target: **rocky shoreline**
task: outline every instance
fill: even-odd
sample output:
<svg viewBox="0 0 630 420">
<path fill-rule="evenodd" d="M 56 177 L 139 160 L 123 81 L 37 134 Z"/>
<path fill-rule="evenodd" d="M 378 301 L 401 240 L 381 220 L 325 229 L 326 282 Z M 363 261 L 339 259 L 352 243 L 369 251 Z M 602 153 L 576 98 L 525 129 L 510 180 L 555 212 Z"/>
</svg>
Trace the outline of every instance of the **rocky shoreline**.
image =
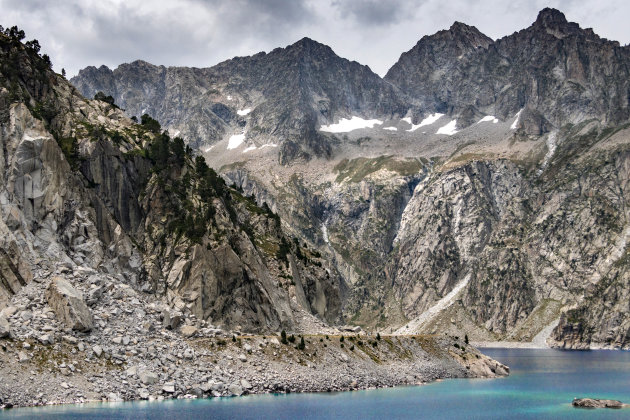
<svg viewBox="0 0 630 420">
<path fill-rule="evenodd" d="M 242 336 L 231 338 L 183 338 L 179 332 L 163 332 L 145 342 L 121 340 L 117 346 L 124 348 L 123 352 L 107 352 L 80 339 L 65 337 L 56 344 L 45 344 L 30 340 L 2 340 L 0 398 L 3 406 L 9 407 L 124 400 L 237 396 L 245 394 L 341 391 L 420 384 L 444 378 L 465 377 L 491 377 L 508 375 L 509 369 L 452 337 L 408 336 L 384 336 L 378 339 L 364 335 L 317 335 L 289 336 L 285 345 L 278 336 Z M 298 345 L 302 337 L 305 341 L 304 351 Z"/>
<path fill-rule="evenodd" d="M 12 297 L 9 305 L 0 311 L 0 407 L 10 407 L 73 403 L 146 399 L 236 396 L 246 394 L 339 391 L 426 383 L 437 379 L 460 377 L 493 377 L 509 374 L 509 368 L 487 357 L 465 342 L 464 338 L 445 335 L 371 335 L 356 327 L 331 328 L 295 305 L 294 316 L 299 319 L 300 330 L 286 333 L 274 332 L 258 335 L 224 329 L 197 318 L 182 306 L 170 306 L 152 294 L 137 291 L 118 277 L 84 268 L 60 265 L 55 271 L 38 270 L 35 278 Z"/>
</svg>

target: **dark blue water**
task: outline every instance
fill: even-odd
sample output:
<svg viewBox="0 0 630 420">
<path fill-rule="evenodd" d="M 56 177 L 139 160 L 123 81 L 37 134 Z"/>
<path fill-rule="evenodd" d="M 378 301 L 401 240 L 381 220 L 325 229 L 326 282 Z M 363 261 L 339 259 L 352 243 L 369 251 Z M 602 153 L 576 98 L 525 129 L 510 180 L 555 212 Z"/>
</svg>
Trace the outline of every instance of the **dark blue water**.
<svg viewBox="0 0 630 420">
<path fill-rule="evenodd" d="M 550 350 L 513 349 L 485 349 L 485 353 L 510 366 L 512 370 L 511 377 L 499 379 L 448 380 L 424 386 L 339 393 L 269 395 L 201 400 L 178 400 L 174 401 L 103 404 L 8 410 L 0 413 L 0 419 L 48 418 L 53 419 L 162 419 L 166 420 L 187 419 L 325 419 L 331 418 L 352 419 L 388 418 L 393 419 L 588 419 L 596 418 L 615 419 L 630 419 L 630 409 L 616 410 L 595 410 L 575 409 L 569 404 L 573 398 L 586 396 L 615 399 L 630 403 L 630 352 L 606 351 L 573 352 Z"/>
</svg>

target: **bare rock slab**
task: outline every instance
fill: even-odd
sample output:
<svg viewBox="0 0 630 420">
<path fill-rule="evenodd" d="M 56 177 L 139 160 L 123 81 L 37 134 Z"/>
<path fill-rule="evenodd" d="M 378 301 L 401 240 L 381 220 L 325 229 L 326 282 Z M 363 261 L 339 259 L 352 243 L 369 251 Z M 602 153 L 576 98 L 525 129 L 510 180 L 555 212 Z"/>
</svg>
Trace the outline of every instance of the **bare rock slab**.
<svg viewBox="0 0 630 420">
<path fill-rule="evenodd" d="M 83 299 L 82 293 L 76 289 L 67 281 L 59 277 L 55 277 L 51 282 L 46 292 L 46 298 L 49 305 L 53 310 L 59 320 L 66 324 L 66 326 L 78 331 L 87 332 L 93 328 L 93 320 L 91 312 Z"/>
</svg>

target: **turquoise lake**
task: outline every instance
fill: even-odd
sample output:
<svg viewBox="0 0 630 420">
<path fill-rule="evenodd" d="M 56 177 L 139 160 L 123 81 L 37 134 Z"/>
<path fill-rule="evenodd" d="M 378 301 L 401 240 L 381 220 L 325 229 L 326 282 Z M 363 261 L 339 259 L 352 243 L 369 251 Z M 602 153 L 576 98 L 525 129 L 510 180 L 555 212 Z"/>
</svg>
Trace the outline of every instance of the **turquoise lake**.
<svg viewBox="0 0 630 420">
<path fill-rule="evenodd" d="M 0 412 L 0 419 L 30 419 L 34 418 L 67 419 L 162 419 L 166 420 L 187 419 L 368 419 L 579 419 L 603 418 L 608 419 L 630 419 L 630 409 L 614 410 L 595 410 L 575 409 L 570 404 L 573 398 L 586 396 L 615 399 L 630 403 L 630 352 L 612 351 L 570 351 L 523 349 L 483 349 L 485 353 L 510 366 L 512 372 L 509 377 L 500 379 L 448 380 L 417 387 L 406 387 L 338 393 L 272 395 L 250 396 L 235 398 L 106 404 L 92 404 L 38 408 L 21 408 Z"/>
</svg>

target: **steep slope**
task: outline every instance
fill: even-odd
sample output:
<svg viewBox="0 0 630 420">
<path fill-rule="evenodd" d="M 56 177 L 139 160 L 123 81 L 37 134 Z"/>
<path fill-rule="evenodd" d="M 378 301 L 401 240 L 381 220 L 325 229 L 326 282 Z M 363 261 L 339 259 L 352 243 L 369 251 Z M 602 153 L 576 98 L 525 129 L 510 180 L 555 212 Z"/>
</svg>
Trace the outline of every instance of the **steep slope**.
<svg viewBox="0 0 630 420">
<path fill-rule="evenodd" d="M 331 322 L 340 315 L 340 284 L 337 275 L 324 267 L 318 257 L 284 234 L 278 217 L 231 188 L 178 138 L 173 139 L 150 117 L 144 117 L 141 124 L 134 124 L 117 106 L 101 101 L 87 101 L 60 76 L 51 71 L 49 61 L 39 56 L 34 44 L 22 44 L 20 36 L 8 32 L 0 35 L 2 158 L 2 272 L 0 307 L 5 308 L 14 297 L 19 298 L 22 288 L 34 280 L 44 288 L 62 268 L 83 277 L 84 271 L 103 278 L 100 287 L 112 287 L 119 282 L 153 295 L 156 302 L 191 317 L 230 329 L 236 328 L 254 331 L 275 331 L 281 328 L 302 329 L 301 320 L 317 324 L 316 319 L 305 316 L 312 313 Z"/>
<path fill-rule="evenodd" d="M 299 157 L 308 159 L 312 156 L 330 157 L 332 150 L 331 140 L 318 132 L 320 126 L 355 116 L 366 118 L 404 116 L 410 105 L 396 90 L 365 66 L 338 57 L 329 47 L 305 37 L 291 46 L 248 57 L 238 57 L 205 69 L 156 66 L 140 61 L 122 65 L 112 71 L 103 66 L 98 69 L 91 67 L 82 70 L 70 81 L 87 97 L 93 97 L 96 92 L 102 91 L 113 97 L 131 115 L 151 114 L 173 131 L 180 133 L 195 147 L 207 147 L 231 135 L 244 133 L 247 141 L 257 145 L 280 143 L 280 162 L 287 163 Z"/>
</svg>

